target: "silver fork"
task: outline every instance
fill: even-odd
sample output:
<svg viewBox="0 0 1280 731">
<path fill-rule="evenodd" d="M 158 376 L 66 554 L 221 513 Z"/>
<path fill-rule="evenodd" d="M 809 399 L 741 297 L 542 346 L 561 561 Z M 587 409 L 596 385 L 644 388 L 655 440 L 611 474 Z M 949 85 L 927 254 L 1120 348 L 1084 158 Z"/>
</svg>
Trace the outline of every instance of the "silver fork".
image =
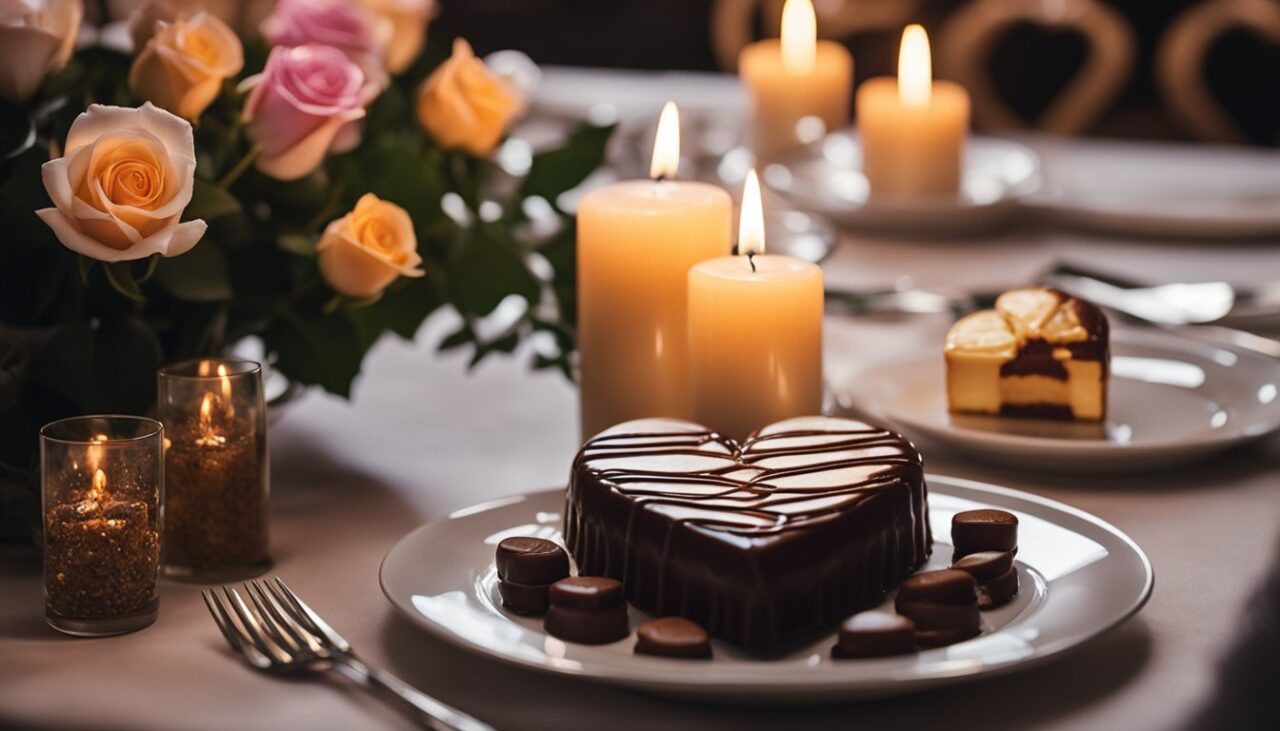
<svg viewBox="0 0 1280 731">
<path fill-rule="evenodd" d="M 235 588 L 224 586 L 220 597 L 216 589 L 202 590 L 202 596 L 216 624 L 230 645 L 252 667 L 261 671 L 281 674 L 335 671 L 364 688 L 381 692 L 401 701 L 417 721 L 425 727 L 442 731 L 493 731 L 492 727 L 421 692 L 388 673 L 370 667 L 357 658 L 348 642 L 335 631 L 277 576 L 274 581 L 254 580 L 243 584 L 248 603 Z"/>
</svg>

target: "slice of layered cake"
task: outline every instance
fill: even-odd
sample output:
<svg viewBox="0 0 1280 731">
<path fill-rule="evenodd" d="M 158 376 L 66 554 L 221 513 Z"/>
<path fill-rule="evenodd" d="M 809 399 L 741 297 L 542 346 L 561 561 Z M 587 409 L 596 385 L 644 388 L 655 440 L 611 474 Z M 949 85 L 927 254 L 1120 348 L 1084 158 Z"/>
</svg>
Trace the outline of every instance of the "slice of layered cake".
<svg viewBox="0 0 1280 731">
<path fill-rule="evenodd" d="M 949 405 L 952 412 L 960 412 L 1101 422 L 1105 415 L 1109 374 L 1109 326 L 1099 307 L 1052 289 L 1037 287 L 1007 291 L 997 299 L 995 309 L 975 312 L 955 322 L 948 334 L 945 349 Z"/>
</svg>

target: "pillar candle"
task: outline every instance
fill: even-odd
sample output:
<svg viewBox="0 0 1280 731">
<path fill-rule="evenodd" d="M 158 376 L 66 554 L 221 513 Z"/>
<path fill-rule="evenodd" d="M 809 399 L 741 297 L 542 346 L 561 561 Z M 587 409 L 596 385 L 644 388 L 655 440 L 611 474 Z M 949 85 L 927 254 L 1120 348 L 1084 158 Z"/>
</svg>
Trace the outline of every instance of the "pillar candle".
<svg viewBox="0 0 1280 731">
<path fill-rule="evenodd" d="M 780 38 L 765 40 L 748 45 L 739 56 L 739 73 L 748 93 L 753 111 L 749 140 L 758 160 L 768 160 L 802 144 L 818 140 L 827 132 L 846 126 L 849 122 L 849 112 L 853 75 L 853 59 L 848 50 L 837 42 L 816 40 L 816 18 L 811 0 L 787 0 L 783 8 Z"/>
<path fill-rule="evenodd" d="M 873 195 L 912 196 L 954 195 L 959 191 L 963 173 L 963 154 L 970 114 L 970 99 L 965 89 L 952 81 L 933 81 L 928 39 L 922 26 L 910 25 L 904 32 L 900 50 L 898 79 L 883 77 L 868 80 L 859 89 L 857 95 L 857 123 L 863 151 L 863 169 Z"/>
<path fill-rule="evenodd" d="M 697 264 L 689 271 L 689 332 L 694 421 L 737 440 L 760 428 L 781 419 L 820 413 L 822 402 L 822 322 L 824 307 L 823 278 L 819 266 L 787 256 L 764 255 L 764 228 L 758 185 L 754 171 L 748 177 L 743 199 L 738 255 L 715 258 Z"/>
<path fill-rule="evenodd" d="M 678 121 L 674 105 L 668 104 L 660 121 L 651 172 L 653 179 L 616 183 L 586 194 L 579 205 L 577 222 L 578 328 L 582 435 L 585 439 L 621 421 L 647 417 L 690 418 L 687 343 L 687 275 L 693 264 L 731 251 L 732 206 L 729 194 L 714 185 L 674 180 L 679 158 Z"/>
</svg>

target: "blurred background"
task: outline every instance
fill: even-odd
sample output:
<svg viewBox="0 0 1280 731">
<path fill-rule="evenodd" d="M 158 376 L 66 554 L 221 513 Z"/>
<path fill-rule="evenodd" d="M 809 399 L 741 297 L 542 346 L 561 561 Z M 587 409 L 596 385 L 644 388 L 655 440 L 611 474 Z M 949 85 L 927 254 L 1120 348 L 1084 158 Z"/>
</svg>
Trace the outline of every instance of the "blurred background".
<svg viewBox="0 0 1280 731">
<path fill-rule="evenodd" d="M 855 55 L 855 83 L 894 72 L 901 29 L 908 22 L 922 22 L 933 38 L 936 75 L 963 82 L 974 94 L 974 125 L 981 130 L 1034 129 L 1067 134 L 1140 139 L 1229 142 L 1266 146 L 1280 145 L 1280 3 L 1276 0 L 815 0 L 820 35 L 844 42 Z M 734 71 L 738 52 L 748 41 L 777 34 L 782 0 L 443 0 L 430 34 L 437 41 L 465 35 L 482 55 L 506 48 L 523 51 L 539 64 L 654 70 Z"/>
</svg>

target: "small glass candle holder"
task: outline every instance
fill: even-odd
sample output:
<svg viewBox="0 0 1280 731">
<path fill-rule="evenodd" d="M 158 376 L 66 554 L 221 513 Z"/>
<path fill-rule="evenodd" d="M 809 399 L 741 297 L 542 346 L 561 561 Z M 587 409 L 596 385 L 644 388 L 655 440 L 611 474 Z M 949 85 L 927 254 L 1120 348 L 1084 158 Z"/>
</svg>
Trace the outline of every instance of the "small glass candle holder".
<svg viewBox="0 0 1280 731">
<path fill-rule="evenodd" d="M 158 608 L 157 584 L 161 538 L 163 481 L 163 426 L 156 420 L 125 416 L 87 416 L 54 421 L 41 429 L 41 468 L 44 527 L 44 564 L 46 620 L 54 628 L 72 635 L 97 636 L 124 633 L 145 627 L 156 619 Z"/>
<path fill-rule="evenodd" d="M 161 367 L 158 378 L 159 417 L 166 427 L 166 523 L 161 566 L 166 577 L 205 582 L 224 582 L 261 574 L 271 565 L 268 549 L 268 474 L 266 444 L 266 419 L 260 365 L 253 361 L 228 359 L 198 359 Z"/>
</svg>

